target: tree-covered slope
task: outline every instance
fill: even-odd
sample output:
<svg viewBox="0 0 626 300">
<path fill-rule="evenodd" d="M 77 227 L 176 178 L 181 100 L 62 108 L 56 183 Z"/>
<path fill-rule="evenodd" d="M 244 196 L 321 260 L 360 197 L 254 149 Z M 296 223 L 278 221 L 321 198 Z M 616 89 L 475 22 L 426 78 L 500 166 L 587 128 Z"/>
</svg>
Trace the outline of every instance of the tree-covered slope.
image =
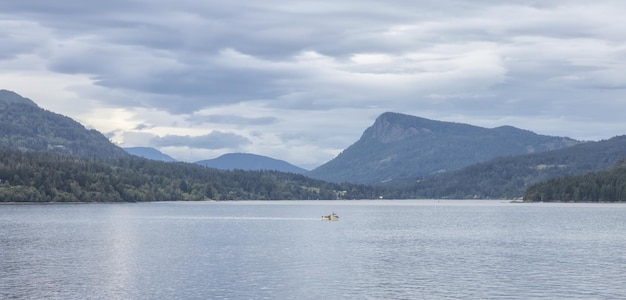
<svg viewBox="0 0 626 300">
<path fill-rule="evenodd" d="M 374 188 L 350 184 L 337 184 L 311 179 L 302 175 L 272 171 L 224 171 L 188 163 L 170 163 L 134 157 L 105 160 L 93 159 L 84 159 L 51 153 L 0 148 L 0 202 L 108 202 L 127 201 L 226 200 L 341 199 L 351 199 L 374 198 L 378 193 Z"/>
<path fill-rule="evenodd" d="M 609 170 L 589 173 L 584 175 L 574 176 L 567 176 L 553 179 L 530 186 L 526 191 L 524 195 L 524 201 L 528 202 L 545 201 L 545 202 L 556 201 L 591 202 L 622 202 L 626 201 L 626 160 L 622 160 Z"/>
<path fill-rule="evenodd" d="M 87 158 L 118 158 L 130 156 L 125 151 L 111 143 L 108 139 L 96 130 L 88 130 L 79 123 L 69 118 L 40 108 L 31 100 L 24 98 L 13 92 L 0 89 L 0 146 L 26 150 L 45 151 Z"/>
<path fill-rule="evenodd" d="M 403 182 L 408 186 L 401 195 L 412 195 L 419 198 L 521 198 L 528 186 L 540 182 L 554 178 L 571 175 L 580 175 L 609 168 L 614 164 L 626 156 L 626 136 L 619 136 L 611 139 L 597 142 L 589 142 L 563 149 L 540 153 L 510 157 L 498 158 L 482 163 L 467 167 L 457 171 L 421 179 L 417 182 Z M 396 188 L 401 184 L 396 183 Z"/>
<path fill-rule="evenodd" d="M 406 178 L 415 178 L 452 171 L 497 157 L 541 152 L 569 147 L 580 142 L 567 138 L 546 136 L 508 126 L 491 129 L 464 124 L 436 121 L 395 113 L 385 113 L 378 117 L 374 124 L 364 132 L 360 139 L 332 160 L 308 173 L 312 177 L 335 182 L 380 183 L 395 179 Z"/>
</svg>

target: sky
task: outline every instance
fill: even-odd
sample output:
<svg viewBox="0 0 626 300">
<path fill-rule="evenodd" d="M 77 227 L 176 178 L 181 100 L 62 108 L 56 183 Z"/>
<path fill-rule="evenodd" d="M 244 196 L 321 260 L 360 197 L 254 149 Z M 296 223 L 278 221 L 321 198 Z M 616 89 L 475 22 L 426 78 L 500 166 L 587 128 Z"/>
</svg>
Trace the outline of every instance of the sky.
<svg viewBox="0 0 626 300">
<path fill-rule="evenodd" d="M 599 140 L 626 134 L 626 0 L 520 1 L 473 0 L 307 1 L 118 0 L 100 1 L 68 0 L 50 1 L 0 1 L 0 89 L 11 90 L 36 102 L 41 107 L 70 117 L 101 132 L 121 147 L 151 146 L 179 160 L 192 162 L 236 151 L 271 156 L 310 170 L 330 160 L 356 141 L 381 113 L 391 111 L 437 120 L 465 123 L 489 128 L 509 125 L 548 135 L 565 136 L 581 140 Z"/>
</svg>

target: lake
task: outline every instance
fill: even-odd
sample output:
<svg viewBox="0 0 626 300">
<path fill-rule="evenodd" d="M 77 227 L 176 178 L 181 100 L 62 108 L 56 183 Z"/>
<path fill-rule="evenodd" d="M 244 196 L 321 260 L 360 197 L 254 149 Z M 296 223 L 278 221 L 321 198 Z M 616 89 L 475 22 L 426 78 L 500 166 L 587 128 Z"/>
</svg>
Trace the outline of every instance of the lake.
<svg viewBox="0 0 626 300">
<path fill-rule="evenodd" d="M 511 203 L 507 201 L 368 200 L 364 201 L 298 201 L 180 202 L 111 204 L 0 205 L 0 299 L 372 299 L 555 299 L 605 299 L 626 298 L 626 204 Z M 340 217 L 340 221 L 322 221 L 321 216 L 335 211 Z"/>
</svg>

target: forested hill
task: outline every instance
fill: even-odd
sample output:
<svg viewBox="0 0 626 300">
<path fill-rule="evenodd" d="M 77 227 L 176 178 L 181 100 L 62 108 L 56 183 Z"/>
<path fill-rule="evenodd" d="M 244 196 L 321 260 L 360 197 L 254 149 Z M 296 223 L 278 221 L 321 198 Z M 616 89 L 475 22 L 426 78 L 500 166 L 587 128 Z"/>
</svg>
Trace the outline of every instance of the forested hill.
<svg viewBox="0 0 626 300">
<path fill-rule="evenodd" d="M 298 174 L 302 174 L 308 171 L 282 160 L 278 160 L 270 157 L 247 153 L 228 153 L 213 159 L 198 161 L 194 163 L 204 166 L 227 170 L 233 170 L 237 169 L 242 170 L 274 170 L 278 171 Z"/>
<path fill-rule="evenodd" d="M 536 153 L 568 147 L 580 143 L 568 138 L 539 135 L 529 131 L 507 126 L 490 129 L 465 124 L 437 121 L 396 113 L 385 113 L 378 117 L 374 124 L 364 132 L 361 138 L 332 160 L 308 173 L 312 177 L 335 182 L 351 182 L 376 184 L 396 179 L 407 178 L 415 178 L 452 171 L 497 157 Z"/>
<path fill-rule="evenodd" d="M 589 142 L 563 149 L 541 153 L 493 159 L 487 162 L 475 165 L 447 174 L 441 174 L 414 182 L 406 183 L 409 187 L 401 195 L 412 195 L 419 198 L 521 198 L 524 194 L 526 188 L 533 184 L 559 177 L 585 174 L 609 168 L 622 159 L 626 157 L 626 136 L 620 136 L 597 142 Z"/>
<path fill-rule="evenodd" d="M 531 186 L 526 190 L 524 197 L 524 201 L 529 202 L 535 202 L 539 201 L 548 202 L 554 201 L 583 202 L 626 202 L 626 160 L 621 160 L 614 168 L 605 171 L 589 173 L 584 175 L 576 176 L 568 176 L 554 179 Z"/>
<path fill-rule="evenodd" d="M 67 117 L 41 109 L 32 101 L 10 91 L 0 90 L 0 202 L 56 202 L 75 201 L 85 202 L 205 200 L 324 199 L 356 199 L 377 197 L 378 193 L 373 188 L 348 184 L 341 185 L 308 178 L 304 176 L 271 171 L 224 171 L 189 163 L 161 162 L 133 156 L 113 144 L 99 132 L 85 129 L 82 125 Z"/>
<path fill-rule="evenodd" d="M 375 198 L 380 193 L 373 188 L 350 184 L 336 184 L 308 178 L 304 176 L 273 171 L 227 171 L 208 168 L 188 163 L 169 163 L 134 157 L 105 160 L 76 158 L 65 155 L 33 151 L 23 151 L 0 147 L 0 202 L 93 202 L 187 200 L 232 200 L 335 199 L 352 199 Z"/>
<path fill-rule="evenodd" d="M 131 156 L 122 149 L 113 144 L 97 130 L 87 130 L 84 126 L 68 117 L 51 112 L 40 108 L 32 101 L 13 92 L 5 90 L 0 90 L 0 146 L 26 150 L 51 152 L 87 158 L 121 158 Z"/>
</svg>

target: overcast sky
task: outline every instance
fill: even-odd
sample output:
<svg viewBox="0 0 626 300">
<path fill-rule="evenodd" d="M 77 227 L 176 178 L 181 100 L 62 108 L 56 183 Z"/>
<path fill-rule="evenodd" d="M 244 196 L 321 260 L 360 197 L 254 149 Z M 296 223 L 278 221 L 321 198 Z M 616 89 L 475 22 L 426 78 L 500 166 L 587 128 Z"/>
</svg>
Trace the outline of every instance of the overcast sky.
<svg viewBox="0 0 626 300">
<path fill-rule="evenodd" d="M 152 146 L 180 160 L 191 161 L 213 158 L 228 152 L 247 152 L 275 157 L 309 169 L 328 161 L 357 140 L 382 112 L 393 111 L 438 120 L 461 122 L 486 127 L 510 125 L 543 134 L 565 136 L 583 140 L 601 140 L 626 133 L 626 0 L 512 1 L 482 0 L 462 1 L 428 0 L 412 1 L 304 1 L 116 0 L 102 1 L 62 0 L 56 1 L 22 0 L 0 2 L 0 88 L 15 91 L 46 109 L 72 117 L 88 127 L 99 130 L 121 146 Z"/>
</svg>

